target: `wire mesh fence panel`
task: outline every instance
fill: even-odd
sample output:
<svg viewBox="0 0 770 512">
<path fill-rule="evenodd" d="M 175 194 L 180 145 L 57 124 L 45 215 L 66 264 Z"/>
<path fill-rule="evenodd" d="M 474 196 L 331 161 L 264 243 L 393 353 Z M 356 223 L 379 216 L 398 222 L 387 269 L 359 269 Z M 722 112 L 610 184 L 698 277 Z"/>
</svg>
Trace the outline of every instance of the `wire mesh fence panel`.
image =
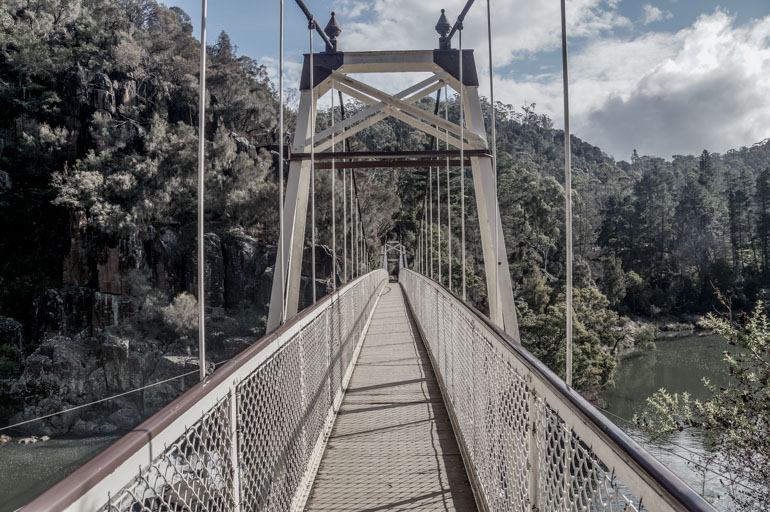
<svg viewBox="0 0 770 512">
<path fill-rule="evenodd" d="M 239 436 L 238 445 L 242 492 L 242 503 L 246 509 L 273 511 L 289 510 L 304 469 L 302 462 L 304 458 L 303 435 L 303 426 L 309 416 L 303 406 L 299 333 L 284 345 L 264 364 L 238 385 L 239 406 L 238 411 Z"/>
<path fill-rule="evenodd" d="M 376 271 L 361 280 L 360 284 L 341 295 L 336 304 L 320 313 L 268 361 L 239 384 L 239 454 L 243 510 L 286 511 L 297 507 L 298 499 L 309 490 L 301 486 L 303 477 L 310 468 L 316 446 L 327 430 L 332 399 L 342 390 L 344 374 L 352 362 L 355 349 L 375 301 L 375 293 L 382 280 L 382 271 Z"/>
<path fill-rule="evenodd" d="M 330 396 L 330 382 L 329 378 L 332 366 L 329 351 L 329 347 L 332 343 L 329 330 L 328 321 L 330 310 L 326 309 L 313 323 L 306 326 L 301 332 L 303 392 L 303 407 L 307 412 L 307 420 L 305 424 L 306 449 L 305 458 L 309 460 L 315 447 L 315 443 L 324 428 L 331 405 Z"/>
<path fill-rule="evenodd" d="M 71 500 L 72 510 L 102 510 L 112 512 L 140 512 L 187 511 L 191 512 L 266 511 L 282 512 L 301 508 L 330 428 L 356 352 L 381 288 L 387 281 L 386 271 L 378 269 L 347 285 L 301 314 L 298 319 L 261 340 L 146 422 L 147 430 L 119 440 L 113 452 L 88 463 L 82 470 L 89 471 L 89 487 Z M 81 484 L 76 473 L 72 478 L 73 487 Z"/>
<path fill-rule="evenodd" d="M 553 389 L 552 381 L 558 377 L 544 377 L 537 368 L 543 366 L 522 349 L 517 349 L 477 313 L 440 285 L 412 271 L 404 270 L 399 276 L 431 354 L 457 433 L 467 458 L 466 463 L 482 501 L 490 511 L 616 511 L 639 512 L 646 510 L 642 496 L 667 505 L 662 510 L 687 510 L 667 504 L 676 503 L 677 497 L 663 496 L 654 476 L 641 473 L 638 465 L 629 465 L 627 452 L 633 450 L 609 444 L 603 433 L 609 423 L 592 426 L 568 398 Z M 615 471 L 630 476 L 629 482 L 622 482 Z M 603 460 L 597 455 L 596 448 L 610 458 Z M 683 485 L 675 476 L 669 474 L 670 481 Z M 590 434 L 583 440 L 575 430 Z M 698 502 L 704 511 L 711 509 L 707 504 Z"/>
<path fill-rule="evenodd" d="M 103 510 L 111 512 L 155 512 L 165 510 L 177 510 L 226 512 L 233 509 L 232 478 L 233 471 L 230 454 L 232 439 L 230 425 L 230 399 L 226 398 L 205 413 L 174 442 L 163 450 L 148 467 L 142 469 L 126 486 L 110 497 Z"/>
</svg>

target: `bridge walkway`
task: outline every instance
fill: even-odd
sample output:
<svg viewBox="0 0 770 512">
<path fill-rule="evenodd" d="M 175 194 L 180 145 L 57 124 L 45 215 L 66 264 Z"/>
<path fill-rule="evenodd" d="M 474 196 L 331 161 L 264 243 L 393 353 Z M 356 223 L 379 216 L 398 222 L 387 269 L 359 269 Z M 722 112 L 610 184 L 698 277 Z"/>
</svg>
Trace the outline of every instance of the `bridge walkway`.
<svg viewBox="0 0 770 512">
<path fill-rule="evenodd" d="M 394 282 L 385 287 L 375 310 L 347 391 L 337 417 L 306 506 L 308 511 L 378 511 L 383 510 L 464 511 L 477 510 L 467 475 L 453 431 L 427 352 L 414 321 L 409 314 L 401 287 Z"/>
</svg>

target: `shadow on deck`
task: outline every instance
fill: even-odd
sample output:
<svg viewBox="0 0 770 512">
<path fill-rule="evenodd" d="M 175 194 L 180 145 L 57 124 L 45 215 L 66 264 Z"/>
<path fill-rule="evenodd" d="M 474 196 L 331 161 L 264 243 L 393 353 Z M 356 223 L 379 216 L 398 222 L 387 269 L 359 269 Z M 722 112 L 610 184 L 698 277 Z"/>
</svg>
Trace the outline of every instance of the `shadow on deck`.
<svg viewBox="0 0 770 512">
<path fill-rule="evenodd" d="M 330 437 L 305 510 L 348 511 L 414 510 L 429 511 L 476 510 L 476 505 L 456 439 L 427 352 L 408 310 L 401 288 L 398 284 L 389 284 L 384 289 L 374 313 L 349 385 Z"/>
</svg>

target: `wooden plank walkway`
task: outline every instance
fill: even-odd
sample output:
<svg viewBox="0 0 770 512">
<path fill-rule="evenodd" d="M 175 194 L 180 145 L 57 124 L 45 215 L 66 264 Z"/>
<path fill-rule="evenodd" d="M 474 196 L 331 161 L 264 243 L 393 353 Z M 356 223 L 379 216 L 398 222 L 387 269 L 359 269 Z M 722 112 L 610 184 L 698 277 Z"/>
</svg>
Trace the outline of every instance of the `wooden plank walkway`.
<svg viewBox="0 0 770 512">
<path fill-rule="evenodd" d="M 474 511 L 476 506 L 463 463 L 429 358 L 418 331 L 407 311 L 407 306 L 400 285 L 392 283 L 386 286 L 376 308 L 358 360 L 329 440 L 306 506 L 307 511 L 382 511 L 386 510 L 453 511 Z"/>
</svg>

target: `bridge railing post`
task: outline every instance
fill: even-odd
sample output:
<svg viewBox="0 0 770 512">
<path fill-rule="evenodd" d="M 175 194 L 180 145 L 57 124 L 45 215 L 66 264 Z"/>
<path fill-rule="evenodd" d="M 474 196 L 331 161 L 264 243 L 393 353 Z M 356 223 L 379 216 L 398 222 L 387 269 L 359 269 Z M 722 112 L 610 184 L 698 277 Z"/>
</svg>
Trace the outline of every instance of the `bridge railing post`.
<svg viewBox="0 0 770 512">
<path fill-rule="evenodd" d="M 536 512 L 540 511 L 538 498 L 539 476 L 538 451 L 537 440 L 538 430 L 537 425 L 536 396 L 534 392 L 532 374 L 527 375 L 528 401 L 528 424 L 529 436 L 528 459 L 527 463 L 528 471 L 528 485 L 529 511 Z"/>
<path fill-rule="evenodd" d="M 230 449 L 231 453 L 232 481 L 234 512 L 240 512 L 240 504 L 241 500 L 240 491 L 240 473 L 238 451 L 238 437 L 239 433 L 238 424 L 238 402 L 237 385 L 234 384 L 231 388 L 230 393 L 230 414 L 231 442 Z"/>
</svg>

